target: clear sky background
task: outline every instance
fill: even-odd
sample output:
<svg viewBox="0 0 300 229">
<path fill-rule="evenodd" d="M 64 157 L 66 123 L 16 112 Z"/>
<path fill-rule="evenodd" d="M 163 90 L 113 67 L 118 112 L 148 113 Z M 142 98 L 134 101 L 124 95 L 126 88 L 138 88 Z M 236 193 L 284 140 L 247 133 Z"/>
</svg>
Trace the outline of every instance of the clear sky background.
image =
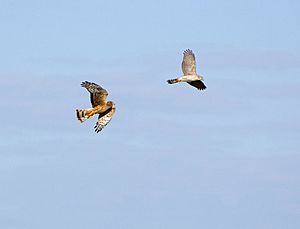
<svg viewBox="0 0 300 229">
<path fill-rule="evenodd" d="M 80 229 L 84 228 L 95 229 L 180 229 L 184 228 L 225 229 L 239 228 L 248 229 L 300 229 L 300 53 L 300 4 L 298 0 L 206 1 L 179 0 L 159 1 L 107 1 L 85 0 L 74 1 L 2 0 L 0 10 L 0 102 L 1 108 L 0 151 L 0 228 L 7 229 Z M 117 110 L 111 122 L 101 133 L 95 134 L 93 130 L 96 118 L 81 124 L 76 120 L 75 109 L 90 107 L 89 94 L 79 84 L 86 80 L 98 83 L 109 91 L 109 99 L 116 103 Z M 165 80 L 181 75 L 182 52 L 189 47 L 197 55 L 197 72 L 203 75 L 208 89 L 202 92 L 186 84 L 168 85 Z"/>
</svg>

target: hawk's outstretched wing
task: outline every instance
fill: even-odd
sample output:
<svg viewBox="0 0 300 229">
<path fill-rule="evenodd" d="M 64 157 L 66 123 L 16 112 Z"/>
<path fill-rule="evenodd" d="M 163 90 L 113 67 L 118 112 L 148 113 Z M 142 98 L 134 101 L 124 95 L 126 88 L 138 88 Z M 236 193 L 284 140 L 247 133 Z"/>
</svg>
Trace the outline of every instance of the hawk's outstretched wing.
<svg viewBox="0 0 300 229">
<path fill-rule="evenodd" d="M 96 106 L 105 104 L 108 93 L 105 89 L 98 85 L 97 84 L 86 81 L 84 82 L 82 82 L 81 86 L 87 89 L 90 93 L 90 97 L 92 106 L 94 107 Z"/>
<path fill-rule="evenodd" d="M 184 75 L 196 75 L 196 65 L 195 56 L 193 52 L 190 50 L 188 49 L 183 52 L 184 55 L 182 63 L 182 70 Z"/>
<path fill-rule="evenodd" d="M 192 86 L 196 87 L 198 90 L 202 90 L 206 89 L 206 87 L 204 83 L 200 80 L 196 80 L 194 81 L 186 82 Z"/>
<path fill-rule="evenodd" d="M 96 124 L 94 128 L 97 133 L 101 131 L 110 121 L 111 120 L 113 115 L 114 115 L 116 109 L 114 103 L 113 106 L 111 108 L 104 112 L 99 114 L 97 123 Z"/>
</svg>

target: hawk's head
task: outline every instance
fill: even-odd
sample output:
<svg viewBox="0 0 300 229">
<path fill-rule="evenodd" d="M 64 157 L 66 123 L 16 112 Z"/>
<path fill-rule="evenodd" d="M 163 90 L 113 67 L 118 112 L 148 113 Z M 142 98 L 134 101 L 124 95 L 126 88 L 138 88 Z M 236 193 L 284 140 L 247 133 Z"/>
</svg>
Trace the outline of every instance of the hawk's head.
<svg viewBox="0 0 300 229">
<path fill-rule="evenodd" d="M 114 104 L 112 101 L 108 101 L 106 105 L 111 108 L 112 106 L 113 108 Z"/>
</svg>

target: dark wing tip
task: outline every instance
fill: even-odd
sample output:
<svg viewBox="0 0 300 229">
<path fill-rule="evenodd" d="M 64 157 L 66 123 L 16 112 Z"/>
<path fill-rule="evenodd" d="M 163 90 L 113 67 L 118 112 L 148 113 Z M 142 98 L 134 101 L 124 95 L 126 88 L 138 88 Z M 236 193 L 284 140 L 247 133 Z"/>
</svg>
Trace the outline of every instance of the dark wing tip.
<svg viewBox="0 0 300 229">
<path fill-rule="evenodd" d="M 199 90 L 205 90 L 207 88 L 205 84 L 201 81 L 201 85 L 200 82 L 197 88 Z"/>
<path fill-rule="evenodd" d="M 199 83 L 198 90 L 205 90 L 207 88 L 205 84 L 201 81 L 200 82 L 202 83 Z"/>
<path fill-rule="evenodd" d="M 182 53 L 185 55 L 190 54 L 194 55 L 193 51 L 189 49 L 187 49 Z"/>
<path fill-rule="evenodd" d="M 205 85 L 202 87 L 198 88 L 198 90 L 205 90 L 207 87 Z"/>
<path fill-rule="evenodd" d="M 194 87 L 195 87 L 199 90 L 205 90 L 207 88 L 205 84 L 200 80 L 195 80 L 197 81 L 186 82 L 189 84 Z"/>
<path fill-rule="evenodd" d="M 102 129 L 103 128 L 95 128 L 95 133 L 99 133 Z"/>
<path fill-rule="evenodd" d="M 81 83 L 82 88 L 83 87 L 86 87 L 87 85 L 92 84 L 92 83 L 88 81 L 85 81 Z"/>
</svg>

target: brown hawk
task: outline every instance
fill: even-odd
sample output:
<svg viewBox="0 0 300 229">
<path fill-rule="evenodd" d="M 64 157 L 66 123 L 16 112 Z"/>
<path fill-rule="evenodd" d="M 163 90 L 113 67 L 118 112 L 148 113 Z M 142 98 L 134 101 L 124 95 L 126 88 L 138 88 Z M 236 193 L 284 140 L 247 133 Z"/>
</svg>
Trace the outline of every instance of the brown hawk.
<svg viewBox="0 0 300 229">
<path fill-rule="evenodd" d="M 86 109 L 77 109 L 76 112 L 77 118 L 81 123 L 97 114 L 99 114 L 97 123 L 96 124 L 94 128 L 97 133 L 101 131 L 110 121 L 112 117 L 116 110 L 115 105 L 112 101 L 106 101 L 106 97 L 108 96 L 108 92 L 103 88 L 97 84 L 86 81 L 81 83 L 81 86 L 87 89 L 90 94 L 90 98 L 92 106 L 92 108 Z"/>
<path fill-rule="evenodd" d="M 182 66 L 183 76 L 179 77 L 179 78 L 167 80 L 168 83 L 171 84 L 183 82 L 186 82 L 192 86 L 196 87 L 198 90 L 202 90 L 206 89 L 206 87 L 204 83 L 202 82 L 203 78 L 203 76 L 199 75 L 197 75 L 196 70 L 196 62 L 194 53 L 192 52 L 193 51 L 188 49 L 183 52 L 183 57 Z"/>
</svg>

